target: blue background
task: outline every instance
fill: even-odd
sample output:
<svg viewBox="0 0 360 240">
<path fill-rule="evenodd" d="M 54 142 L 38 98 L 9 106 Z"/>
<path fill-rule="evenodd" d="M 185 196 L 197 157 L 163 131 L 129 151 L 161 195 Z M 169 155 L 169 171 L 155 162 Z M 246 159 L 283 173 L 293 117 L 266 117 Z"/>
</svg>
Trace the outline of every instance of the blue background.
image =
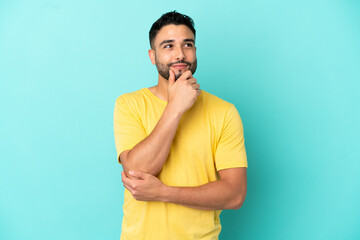
<svg viewBox="0 0 360 240">
<path fill-rule="evenodd" d="M 360 149 L 359 105 L 360 77 L 360 2 L 355 0 L 333 1 L 188 1 L 87 1 L 83 0 L 65 1 L 52 0 L 6 1 L 0 2 L 0 227 L 0 240 L 31 239 L 119 239 L 121 228 L 123 189 L 120 176 L 121 166 L 117 163 L 113 132 L 113 109 L 116 98 L 121 94 L 157 84 L 157 71 L 148 58 L 148 32 L 152 23 L 164 13 L 175 9 L 192 17 L 196 23 L 198 67 L 195 76 L 203 89 L 235 104 L 243 120 L 249 165 L 247 197 L 242 209 L 222 211 L 221 218 L 224 227 L 219 239 L 360 239 Z"/>
</svg>

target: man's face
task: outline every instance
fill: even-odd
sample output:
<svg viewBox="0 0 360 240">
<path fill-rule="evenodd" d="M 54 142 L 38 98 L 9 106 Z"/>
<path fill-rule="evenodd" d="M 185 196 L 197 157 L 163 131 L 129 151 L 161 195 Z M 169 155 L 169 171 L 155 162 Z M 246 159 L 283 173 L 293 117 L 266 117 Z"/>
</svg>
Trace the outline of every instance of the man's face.
<svg viewBox="0 0 360 240">
<path fill-rule="evenodd" d="M 153 47 L 155 48 L 149 50 L 149 55 L 151 60 L 153 64 L 156 64 L 160 76 L 167 80 L 169 79 L 169 71 L 170 69 L 174 71 L 176 81 L 185 71 L 190 70 L 194 74 L 197 67 L 197 63 L 195 41 L 194 35 L 190 29 L 185 25 L 167 25 L 161 28 L 154 40 Z"/>
</svg>

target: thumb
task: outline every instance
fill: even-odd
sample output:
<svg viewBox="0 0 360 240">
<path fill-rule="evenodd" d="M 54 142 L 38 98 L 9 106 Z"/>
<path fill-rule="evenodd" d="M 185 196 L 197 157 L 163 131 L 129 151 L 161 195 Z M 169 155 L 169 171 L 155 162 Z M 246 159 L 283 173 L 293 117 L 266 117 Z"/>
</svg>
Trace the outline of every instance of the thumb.
<svg viewBox="0 0 360 240">
<path fill-rule="evenodd" d="M 129 175 L 137 179 L 144 179 L 145 177 L 145 173 L 144 173 L 140 171 L 129 171 Z"/>
<path fill-rule="evenodd" d="M 173 71 L 171 70 L 169 70 L 169 86 L 173 85 L 175 82 L 175 75 Z"/>
</svg>

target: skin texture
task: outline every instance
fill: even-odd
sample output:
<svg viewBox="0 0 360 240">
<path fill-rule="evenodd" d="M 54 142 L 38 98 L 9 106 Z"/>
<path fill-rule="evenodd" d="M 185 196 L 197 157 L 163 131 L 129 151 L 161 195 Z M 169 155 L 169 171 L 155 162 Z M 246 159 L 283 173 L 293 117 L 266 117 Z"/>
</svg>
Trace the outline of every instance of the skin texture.
<svg viewBox="0 0 360 240">
<path fill-rule="evenodd" d="M 169 79 L 169 71 L 171 67 L 177 64 L 186 64 L 186 69 L 172 69 L 175 73 L 175 80 L 177 80 L 186 70 L 190 70 L 193 75 L 196 70 L 197 66 L 196 51 L 195 42 L 195 38 L 193 34 L 188 32 L 188 28 L 183 25 L 178 26 L 174 25 L 169 25 L 163 27 L 155 39 L 155 49 L 149 49 L 149 55 L 153 64 L 154 64 L 154 61 L 160 76 L 165 80 Z M 182 42 L 176 42 L 175 39 L 180 37 L 180 35 L 184 36 L 188 36 L 188 38 L 184 38 Z M 168 38 L 163 38 L 163 33 L 167 30 L 166 34 Z M 176 60 L 170 60 L 169 56 L 172 59 Z"/>
<path fill-rule="evenodd" d="M 192 74 L 194 74 L 196 70 L 197 66 L 197 60 L 196 60 L 192 63 L 182 60 L 183 61 L 179 61 L 172 63 L 166 64 L 168 65 L 163 64 L 158 61 L 156 61 L 156 66 L 160 75 L 165 79 L 169 79 L 170 75 L 170 67 L 177 64 L 185 64 L 189 66 L 189 70 L 190 70 Z M 180 72 L 179 73 L 175 75 L 175 80 L 176 80 L 183 74 Z M 178 70 L 180 71 L 182 70 Z"/>
<path fill-rule="evenodd" d="M 168 102 L 163 114 L 151 134 L 132 149 L 121 153 L 120 158 L 123 166 L 122 179 L 124 186 L 133 196 L 138 201 L 161 201 L 174 203 L 189 207 L 208 210 L 229 209 L 237 209 L 241 207 L 245 199 L 247 184 L 247 168 L 232 168 L 219 171 L 220 180 L 195 187 L 173 187 L 165 185 L 156 177 L 166 160 L 174 137 L 181 117 L 194 103 L 201 92 L 197 79 L 193 78 L 197 65 L 195 38 L 190 29 L 184 25 L 171 25 L 162 27 L 154 40 L 154 49 L 150 49 L 148 53 L 151 61 L 158 69 L 158 84 L 148 89 L 159 98 Z M 180 63 L 186 66 L 180 67 L 175 66 Z"/>
<path fill-rule="evenodd" d="M 122 172 L 122 180 L 126 189 L 128 189 L 135 199 L 141 201 L 159 201 L 175 203 L 185 206 L 199 209 L 208 210 L 233 209 L 239 209 L 242 205 L 246 196 L 246 190 L 247 183 L 246 168 L 230 168 L 230 169 L 219 170 L 220 179 L 197 187 L 171 187 L 164 184 L 156 177 L 150 174 L 139 171 L 134 171 L 130 172 L 130 175 L 133 179 L 126 176 L 124 172 Z"/>
</svg>

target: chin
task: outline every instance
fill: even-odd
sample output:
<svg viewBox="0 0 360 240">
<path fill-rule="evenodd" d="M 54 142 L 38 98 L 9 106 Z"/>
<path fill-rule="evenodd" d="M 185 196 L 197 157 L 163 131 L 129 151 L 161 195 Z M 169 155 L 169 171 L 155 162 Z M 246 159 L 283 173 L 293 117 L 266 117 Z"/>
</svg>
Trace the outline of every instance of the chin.
<svg viewBox="0 0 360 240">
<path fill-rule="evenodd" d="M 177 74 L 175 76 L 175 81 L 183 74 L 181 73 Z"/>
</svg>

